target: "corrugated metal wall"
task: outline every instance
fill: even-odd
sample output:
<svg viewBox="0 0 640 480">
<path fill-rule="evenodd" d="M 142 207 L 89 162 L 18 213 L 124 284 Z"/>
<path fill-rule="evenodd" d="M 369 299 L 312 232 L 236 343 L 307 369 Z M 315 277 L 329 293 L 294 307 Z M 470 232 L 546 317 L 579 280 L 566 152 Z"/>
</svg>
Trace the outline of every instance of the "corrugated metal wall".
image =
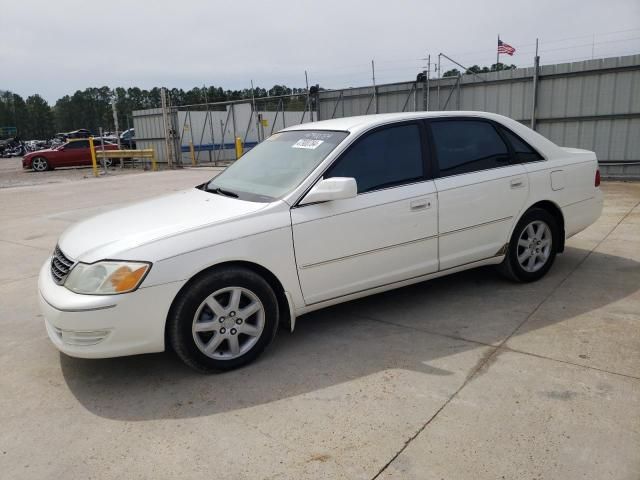
<svg viewBox="0 0 640 480">
<path fill-rule="evenodd" d="M 156 157 L 159 162 L 167 162 L 167 155 L 165 137 L 164 123 L 161 108 L 133 111 L 133 121 L 136 134 L 136 148 L 140 149 L 153 148 L 156 152 Z"/>
<path fill-rule="evenodd" d="M 168 115 L 168 120 L 176 134 L 169 144 L 175 147 L 175 157 L 178 164 L 191 164 L 190 151 L 190 142 L 193 146 L 197 163 L 235 159 L 235 137 L 239 136 L 243 141 L 245 150 L 252 148 L 258 142 L 258 137 L 263 138 L 287 126 L 301 123 L 305 117 L 309 119 L 309 113 L 301 111 L 257 111 L 262 121 L 260 134 L 258 133 L 257 116 L 251 114 L 251 103 L 238 103 L 234 105 L 226 105 L 226 111 L 215 110 L 207 111 L 172 109 Z M 133 111 L 133 118 L 137 148 L 154 148 L 158 162 L 167 164 L 168 158 L 166 148 L 164 122 L 161 108 Z"/>
<path fill-rule="evenodd" d="M 536 117 L 536 130 L 559 145 L 594 150 L 602 163 L 640 162 L 640 54 L 629 56 L 541 66 L 539 72 Z M 432 80 L 428 92 L 429 110 L 478 110 L 504 114 L 529 126 L 531 118 L 534 68 L 499 72 L 480 74 L 481 79 L 471 75 L 462 76 L 459 83 L 456 78 Z M 317 104 L 319 119 L 366 114 L 425 110 L 424 86 L 422 81 L 377 85 L 375 99 L 373 86 L 319 92 Z M 162 109 L 152 109 L 133 112 L 138 148 L 155 148 L 160 162 L 166 161 Z M 640 163 L 632 166 L 631 175 L 640 176 Z M 173 120 L 176 131 L 183 134 L 178 117 L 174 116 Z M 618 168 L 620 174 L 629 175 L 628 167 L 607 167 Z"/>
<path fill-rule="evenodd" d="M 624 57 L 590 60 L 580 62 L 541 66 L 539 72 L 536 118 L 536 130 L 559 145 L 594 150 L 601 162 L 640 162 L 640 54 Z M 431 81 L 429 91 L 429 110 L 476 110 L 493 112 L 508 116 L 529 125 L 532 112 L 533 68 L 483 74 L 479 78 L 469 75 L 462 76 L 459 87 L 455 78 Z M 378 113 L 423 110 L 423 83 L 409 82 L 377 86 L 377 99 L 373 101 L 373 87 L 366 87 L 319 92 L 319 113 L 321 119 L 372 113 L 376 112 L 375 103 Z"/>
</svg>

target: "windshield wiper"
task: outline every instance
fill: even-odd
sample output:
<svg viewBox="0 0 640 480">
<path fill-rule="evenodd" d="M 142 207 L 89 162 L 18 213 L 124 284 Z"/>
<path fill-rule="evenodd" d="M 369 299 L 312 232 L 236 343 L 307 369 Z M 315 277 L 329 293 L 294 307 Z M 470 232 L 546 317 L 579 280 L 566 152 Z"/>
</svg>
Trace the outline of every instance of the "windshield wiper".
<svg viewBox="0 0 640 480">
<path fill-rule="evenodd" d="M 231 191 L 222 189 L 219 187 L 211 188 L 207 187 L 206 190 L 210 192 L 225 196 L 227 196 L 233 198 L 237 198 L 240 196 L 239 195 Z"/>
</svg>

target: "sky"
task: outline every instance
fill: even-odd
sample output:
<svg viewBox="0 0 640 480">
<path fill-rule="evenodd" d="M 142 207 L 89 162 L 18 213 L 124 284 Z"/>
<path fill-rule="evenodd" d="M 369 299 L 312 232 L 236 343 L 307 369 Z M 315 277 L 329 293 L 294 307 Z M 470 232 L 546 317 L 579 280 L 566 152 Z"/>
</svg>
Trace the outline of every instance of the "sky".
<svg viewBox="0 0 640 480">
<path fill-rule="evenodd" d="M 140 87 L 167 86 L 188 89 L 206 84 L 231 89 L 249 88 L 251 82 L 267 89 L 276 84 L 304 87 L 306 69 L 310 82 L 329 89 L 372 84 L 371 59 L 375 62 L 377 84 L 412 80 L 426 65 L 427 54 L 435 62 L 441 51 L 464 65 L 489 65 L 495 62 L 497 36 L 517 49 L 513 57 L 502 56 L 501 61 L 527 67 L 533 63 L 536 37 L 540 39 L 541 64 L 545 64 L 640 53 L 640 0 L 454 0 L 440 1 L 412 0 L 376 1 L 352 0 L 253 0 L 249 1 L 203 0 L 111 0 L 107 2 L 64 0 L 2 0 L 0 7 L 0 90 L 9 90 L 26 97 L 37 92 L 52 104 L 60 97 L 91 86 Z M 443 61 L 442 72 L 454 66 Z"/>
</svg>

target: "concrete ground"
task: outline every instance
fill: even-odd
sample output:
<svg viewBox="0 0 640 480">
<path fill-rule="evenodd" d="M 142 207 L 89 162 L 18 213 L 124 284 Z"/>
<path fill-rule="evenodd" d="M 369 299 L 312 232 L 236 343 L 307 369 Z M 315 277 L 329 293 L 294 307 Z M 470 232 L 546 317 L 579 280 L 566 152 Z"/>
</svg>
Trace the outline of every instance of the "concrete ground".
<svg viewBox="0 0 640 480">
<path fill-rule="evenodd" d="M 23 169 L 22 164 L 22 157 L 13 157 L 11 158 L 0 158 L 0 189 L 12 187 L 73 182 L 80 180 L 85 180 L 94 178 L 92 167 L 68 168 L 60 168 L 50 171 L 42 173 Z M 108 175 L 111 176 L 144 173 L 144 166 L 138 163 L 135 168 L 128 167 L 123 169 L 116 167 L 108 168 Z M 105 175 L 101 166 L 99 169 L 99 175 Z"/>
<path fill-rule="evenodd" d="M 188 370 L 171 353 L 103 360 L 80 360 L 61 355 L 48 341 L 36 301 L 36 275 L 63 230 L 74 221 L 127 202 L 195 185 L 214 173 L 201 169 L 122 176 L 0 190 L 0 477 L 10 479 L 78 478 L 355 479 L 639 479 L 640 471 L 640 183 L 604 183 L 605 211 L 598 223 L 571 240 L 548 276 L 535 284 L 519 285 L 504 281 L 490 269 L 474 270 L 357 301 L 302 317 L 293 335 L 282 332 L 260 360 L 245 369 L 207 377 Z"/>
</svg>

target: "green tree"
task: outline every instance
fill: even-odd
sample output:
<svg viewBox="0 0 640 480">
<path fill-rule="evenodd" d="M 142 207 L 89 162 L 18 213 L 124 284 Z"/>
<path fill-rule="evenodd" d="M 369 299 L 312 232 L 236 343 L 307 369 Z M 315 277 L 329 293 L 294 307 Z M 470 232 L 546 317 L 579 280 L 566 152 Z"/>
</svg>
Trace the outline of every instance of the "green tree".
<svg viewBox="0 0 640 480">
<path fill-rule="evenodd" d="M 48 139 L 55 133 L 55 129 L 53 113 L 47 102 L 39 94 L 34 94 L 27 98 L 26 102 L 27 118 L 27 126 L 22 137 L 30 139 Z"/>
<path fill-rule="evenodd" d="M 24 99 L 19 95 L 9 92 L 3 92 L 0 102 L 4 104 L 3 111 L 3 117 L 0 122 L 0 126 L 12 126 L 17 128 L 19 138 L 25 138 L 26 134 L 28 134 L 29 124 L 27 109 Z"/>
<path fill-rule="evenodd" d="M 471 67 L 469 67 L 465 73 L 467 74 L 476 73 L 476 74 L 481 73 L 487 73 L 497 71 L 517 69 L 517 66 L 513 64 L 509 65 L 499 62 L 500 63 L 493 64 L 489 67 L 485 66 L 481 67 L 476 64 Z"/>
<path fill-rule="evenodd" d="M 90 87 L 59 98 L 51 108 L 39 94 L 30 95 L 25 103 L 22 97 L 11 92 L 0 91 L 0 126 L 16 126 L 21 138 L 46 138 L 57 132 L 65 132 L 83 128 L 98 134 L 100 126 L 107 131 L 114 129 L 114 124 L 111 103 L 115 101 L 118 114 L 118 122 L 121 131 L 132 125 L 132 111 L 160 107 L 160 88 L 155 87 L 148 90 L 135 87 L 126 88 L 118 87 L 112 89 L 106 86 L 101 87 Z M 187 91 L 177 88 L 168 89 L 169 98 L 172 105 L 178 107 L 183 105 L 222 102 L 233 100 L 246 100 L 254 97 L 258 99 L 265 97 L 293 94 L 304 95 L 307 89 L 302 88 L 291 88 L 284 85 L 275 85 L 269 89 L 260 87 L 229 90 L 214 86 L 206 86 L 193 88 Z M 303 97 L 287 99 L 283 102 L 286 109 L 302 109 L 306 103 Z M 268 108 L 278 108 L 278 101 L 269 102 Z"/>
<path fill-rule="evenodd" d="M 442 76 L 445 77 L 456 77 L 460 75 L 460 71 L 458 69 L 454 68 L 444 72 Z"/>
</svg>

